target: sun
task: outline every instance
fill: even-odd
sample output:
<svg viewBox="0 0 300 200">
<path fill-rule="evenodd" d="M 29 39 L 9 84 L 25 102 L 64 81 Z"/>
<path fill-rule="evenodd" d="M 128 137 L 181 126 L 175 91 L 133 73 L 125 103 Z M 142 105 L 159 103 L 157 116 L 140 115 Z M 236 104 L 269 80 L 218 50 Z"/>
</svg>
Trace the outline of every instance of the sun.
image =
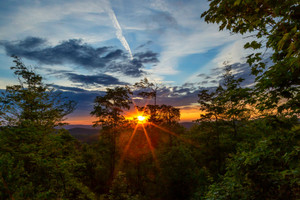
<svg viewBox="0 0 300 200">
<path fill-rule="evenodd" d="M 140 123 L 144 123 L 146 119 L 146 117 L 144 116 L 138 116 L 137 118 L 139 122 Z"/>
</svg>

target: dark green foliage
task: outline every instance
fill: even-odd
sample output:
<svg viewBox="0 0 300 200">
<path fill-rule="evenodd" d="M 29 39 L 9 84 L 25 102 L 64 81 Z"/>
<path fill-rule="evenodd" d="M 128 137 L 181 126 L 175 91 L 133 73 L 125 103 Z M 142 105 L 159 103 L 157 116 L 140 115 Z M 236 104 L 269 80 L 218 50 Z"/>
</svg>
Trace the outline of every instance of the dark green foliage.
<svg viewBox="0 0 300 200">
<path fill-rule="evenodd" d="M 60 125 L 66 115 L 72 112 L 75 106 L 74 101 L 69 101 L 63 98 L 60 93 L 56 92 L 47 85 L 42 82 L 42 77 L 24 65 L 18 57 L 14 57 L 14 62 L 17 66 L 11 67 L 19 81 L 19 85 L 7 86 L 6 91 L 2 94 L 0 103 L 2 114 L 0 120 L 0 124 L 14 126 L 26 126 L 26 122 L 36 126 L 43 127 L 45 131 L 52 128 L 55 126 Z"/>
<path fill-rule="evenodd" d="M 1 120 L 5 126 L 2 126 L 0 130 L 0 199 L 61 199 L 94 199 L 93 193 L 81 182 L 77 173 L 78 169 L 83 167 L 81 162 L 77 159 L 78 155 L 77 147 L 79 146 L 78 142 L 65 130 L 55 130 L 54 127 L 61 124 L 64 116 L 74 109 L 74 102 L 64 100 L 60 95 L 52 90 L 42 82 L 42 77 L 30 70 L 17 58 L 15 58 L 16 67 L 12 67 L 19 80 L 19 85 L 8 86 L 2 97 L 0 103 L 3 109 Z"/>
<path fill-rule="evenodd" d="M 166 151 L 161 153 L 160 158 L 162 168 L 161 171 L 161 179 L 160 181 L 162 192 L 164 199 L 176 200 L 183 199 L 190 199 L 194 192 L 195 192 L 196 186 L 198 182 L 200 172 L 193 157 L 191 156 L 191 152 L 185 147 L 182 145 L 176 146 L 166 150 Z"/>
<path fill-rule="evenodd" d="M 0 186 L 0 199 L 7 199 L 10 195 L 16 199 L 54 199 L 61 198 L 72 199 L 76 197 L 78 199 L 94 199 L 93 195 L 85 185 L 83 185 L 77 177 L 77 170 L 83 166 L 76 159 L 77 155 L 76 148 L 78 142 L 64 130 L 61 130 L 56 133 L 45 135 L 44 132 L 30 125 L 26 128 L 3 128 L 0 133 L 0 171 L 1 175 Z"/>
<path fill-rule="evenodd" d="M 131 94 L 130 90 L 126 87 L 117 87 L 113 89 L 108 88 L 105 90 L 107 90 L 105 95 L 96 97 L 95 101 L 94 110 L 90 114 L 98 118 L 97 121 L 94 122 L 94 126 L 100 125 L 103 126 L 112 126 L 116 125 L 124 120 L 124 117 L 120 114 L 124 111 L 121 109 L 130 109 L 131 99 L 129 95 Z"/>
<path fill-rule="evenodd" d="M 156 104 L 158 85 L 150 82 L 146 78 L 135 84 L 140 96 L 154 99 L 154 104 L 137 108 L 150 116 L 147 123 L 136 127 L 136 121 L 126 121 L 122 110 L 130 108 L 132 94 L 128 87 L 119 87 L 108 89 L 105 95 L 95 99 L 94 110 L 90 113 L 98 118 L 93 124 L 101 127 L 98 141 L 89 145 L 79 143 L 64 129 L 53 129 L 58 125 L 63 124 L 64 117 L 74 109 L 74 103 L 65 99 L 43 82 L 42 78 L 27 67 L 16 56 L 14 61 L 16 66 L 12 68 L 19 81 L 18 85 L 8 86 L 0 99 L 0 199 L 75 199 L 134 200 L 170 199 L 174 200 L 227 199 L 262 199 L 300 199 L 300 176 L 299 77 L 299 2 L 295 0 L 285 1 L 211 0 L 210 9 L 202 14 L 207 22 L 221 23 L 220 29 L 228 29 L 235 33 L 253 32 L 256 39 L 244 46 L 256 50 L 269 47 L 273 52 L 271 56 L 274 65 L 266 69 L 262 59 L 262 53 L 253 53 L 248 58 L 248 62 L 252 67 L 252 71 L 258 81 L 253 91 L 240 85 L 243 80 L 233 77 L 230 66 L 226 66 L 220 86 L 214 90 L 203 90 L 198 94 L 201 113 L 196 125 L 187 131 L 178 124 L 180 117 L 180 109 L 170 106 Z M 253 105 L 258 109 L 254 119 L 252 113 Z M 129 146 L 129 139 L 135 130 L 135 135 Z M 272 113 L 269 109 L 277 109 Z"/>
<path fill-rule="evenodd" d="M 108 183 L 110 179 L 110 148 L 109 144 L 100 139 L 99 141 L 90 145 L 84 144 L 80 152 L 81 156 L 80 160 L 84 163 L 84 167 L 81 169 L 82 179 L 83 183 L 87 186 L 96 194 L 100 195 L 108 192 L 110 187 Z"/>
<path fill-rule="evenodd" d="M 239 85 L 244 79 L 235 79 L 235 78 L 231 71 L 231 66 L 226 66 L 224 72 L 222 81 L 224 83 L 220 84 L 218 88 L 214 91 L 209 92 L 208 90 L 201 90 L 198 96 L 199 98 L 200 110 L 204 112 L 199 120 L 200 121 L 209 121 L 213 120 L 217 122 L 221 120 L 230 120 L 234 124 L 239 120 L 246 120 L 250 117 L 249 108 L 247 108 L 247 104 L 251 103 L 250 98 L 251 94 L 251 90 L 248 88 L 243 88 Z"/>
<path fill-rule="evenodd" d="M 254 41 L 246 44 L 244 48 L 249 48 L 255 50 L 261 50 L 261 52 L 253 53 L 248 56 L 248 62 L 252 68 L 252 72 L 256 77 L 258 84 L 256 85 L 258 102 L 258 108 L 262 111 L 266 109 L 272 109 L 277 108 L 278 112 L 282 112 L 299 113 L 300 102 L 299 104 L 300 66 L 299 52 L 300 46 L 300 19 L 299 21 L 300 6 L 298 0 L 281 0 L 273 1 L 269 0 L 255 1 L 229 0 L 210 0 L 210 8 L 200 16 L 205 17 L 205 21 L 209 23 L 218 23 L 220 30 L 227 29 L 235 33 L 245 34 L 246 32 L 253 33 Z M 272 49 L 271 59 L 274 64 L 265 70 L 265 63 L 262 62 L 264 49 Z M 284 101 L 279 101 L 284 98 Z M 278 106 L 279 102 L 282 105 Z"/>
<path fill-rule="evenodd" d="M 124 173 L 120 172 L 119 172 L 113 182 L 110 190 L 109 193 L 105 199 L 110 200 L 138 200 L 140 199 L 138 195 L 134 195 L 130 192 L 126 178 Z"/>
<path fill-rule="evenodd" d="M 271 119 L 260 120 L 252 123 L 252 130 L 256 129 L 260 133 L 260 137 L 255 140 L 247 140 L 240 144 L 237 152 L 232 158 L 228 160 L 227 167 L 227 171 L 221 181 L 210 186 L 210 190 L 206 197 L 209 199 L 298 199 L 300 196 L 299 190 L 300 184 L 300 164 L 299 160 L 300 156 L 299 151 L 300 136 L 299 125 L 295 125 L 295 120 L 291 120 L 278 118 L 269 118 Z"/>
</svg>

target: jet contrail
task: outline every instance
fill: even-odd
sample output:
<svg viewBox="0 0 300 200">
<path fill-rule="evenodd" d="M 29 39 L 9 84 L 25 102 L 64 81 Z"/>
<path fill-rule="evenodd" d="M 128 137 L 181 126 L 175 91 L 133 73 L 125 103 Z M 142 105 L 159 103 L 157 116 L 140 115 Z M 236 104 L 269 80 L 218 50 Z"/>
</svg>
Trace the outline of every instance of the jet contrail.
<svg viewBox="0 0 300 200">
<path fill-rule="evenodd" d="M 110 19 L 111 19 L 116 30 L 116 35 L 118 39 L 119 39 L 123 46 L 128 52 L 130 56 L 131 61 L 133 58 L 131 50 L 129 45 L 122 33 L 122 30 L 120 25 L 118 21 L 114 12 L 111 7 L 108 7 L 107 9 Z"/>
</svg>

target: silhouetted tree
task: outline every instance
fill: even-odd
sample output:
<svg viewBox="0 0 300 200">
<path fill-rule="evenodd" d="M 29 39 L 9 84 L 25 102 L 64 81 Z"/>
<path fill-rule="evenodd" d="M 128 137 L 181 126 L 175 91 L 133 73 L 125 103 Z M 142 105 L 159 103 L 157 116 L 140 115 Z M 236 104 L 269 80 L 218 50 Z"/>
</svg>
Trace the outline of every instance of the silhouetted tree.
<svg viewBox="0 0 300 200">
<path fill-rule="evenodd" d="M 75 102 L 67 100 L 61 96 L 61 93 L 53 91 L 54 89 L 43 83 L 41 76 L 37 74 L 22 63 L 22 62 L 18 57 L 14 57 L 14 62 L 17 66 L 11 67 L 18 79 L 19 85 L 7 86 L 5 91 L 2 95 L 0 104 L 2 115 L 0 115 L 1 119 L 3 125 L 18 126 L 28 123 L 41 127 L 45 130 L 49 130 L 56 126 L 61 125 L 65 116 L 73 111 L 75 106 Z"/>
<path fill-rule="evenodd" d="M 122 115 L 123 109 L 130 109 L 130 105 L 132 102 L 130 97 L 131 91 L 126 87 L 116 87 L 113 89 L 107 88 L 105 96 L 100 96 L 96 97 L 95 102 L 94 109 L 90 114 L 99 118 L 94 122 L 94 126 L 102 126 L 102 139 L 107 140 L 111 146 L 110 147 L 110 180 L 111 182 L 114 175 L 116 162 L 117 151 L 116 144 L 118 134 L 121 130 L 121 126 L 125 123 L 125 117 Z"/>
<path fill-rule="evenodd" d="M 251 94 L 251 89 L 249 88 L 242 88 L 240 84 L 245 80 L 241 78 L 237 79 L 236 79 L 232 73 L 232 70 L 230 65 L 226 65 L 225 68 L 223 76 L 223 83 L 224 91 L 221 98 L 225 109 L 225 117 L 227 121 L 231 122 L 231 125 L 234 131 L 234 137 L 237 137 L 238 132 L 237 127 L 237 122 L 244 120 L 248 120 L 250 117 L 250 104 L 252 103 Z"/>
<path fill-rule="evenodd" d="M 150 81 L 147 78 L 141 79 L 140 82 L 135 83 L 134 86 L 135 87 L 139 89 L 145 90 L 140 92 L 137 94 L 145 98 L 153 98 L 154 100 L 154 105 L 158 104 L 157 103 L 157 94 L 159 87 L 160 86 L 156 83 L 148 82 Z"/>
</svg>

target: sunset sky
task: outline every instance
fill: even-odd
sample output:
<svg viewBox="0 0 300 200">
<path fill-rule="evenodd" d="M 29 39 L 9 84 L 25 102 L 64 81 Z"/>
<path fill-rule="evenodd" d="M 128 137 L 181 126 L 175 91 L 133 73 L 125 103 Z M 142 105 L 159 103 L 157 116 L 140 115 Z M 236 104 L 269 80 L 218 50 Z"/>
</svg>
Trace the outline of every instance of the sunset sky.
<svg viewBox="0 0 300 200">
<path fill-rule="evenodd" d="M 167 104 L 175 106 L 181 109 L 181 121 L 190 121 L 199 118 L 200 111 L 197 105 L 199 87 L 211 88 L 218 85 L 225 60 L 231 64 L 237 77 L 242 77 L 246 79 L 245 85 L 250 85 L 254 78 L 249 76 L 250 72 L 249 68 L 245 63 L 245 51 L 243 47 L 245 36 L 233 35 L 226 31 L 219 32 L 218 25 L 206 23 L 199 15 L 208 8 L 208 2 L 203 0 L 111 0 L 79 0 L 53 0 L 49 1 L 29 0 L 6 0 L 0 2 L 0 89 L 5 89 L 6 85 L 15 84 L 16 80 L 10 68 L 13 64 L 10 55 L 14 54 L 22 58 L 26 65 L 30 65 L 45 78 L 45 82 L 62 91 L 64 95 L 78 102 L 77 108 L 74 113 L 68 116 L 68 121 L 72 124 L 91 124 L 93 120 L 89 114 L 92 110 L 94 98 L 98 95 L 104 95 L 105 88 L 133 84 L 145 77 L 154 82 L 162 85 L 158 93 L 158 104 Z"/>
</svg>

